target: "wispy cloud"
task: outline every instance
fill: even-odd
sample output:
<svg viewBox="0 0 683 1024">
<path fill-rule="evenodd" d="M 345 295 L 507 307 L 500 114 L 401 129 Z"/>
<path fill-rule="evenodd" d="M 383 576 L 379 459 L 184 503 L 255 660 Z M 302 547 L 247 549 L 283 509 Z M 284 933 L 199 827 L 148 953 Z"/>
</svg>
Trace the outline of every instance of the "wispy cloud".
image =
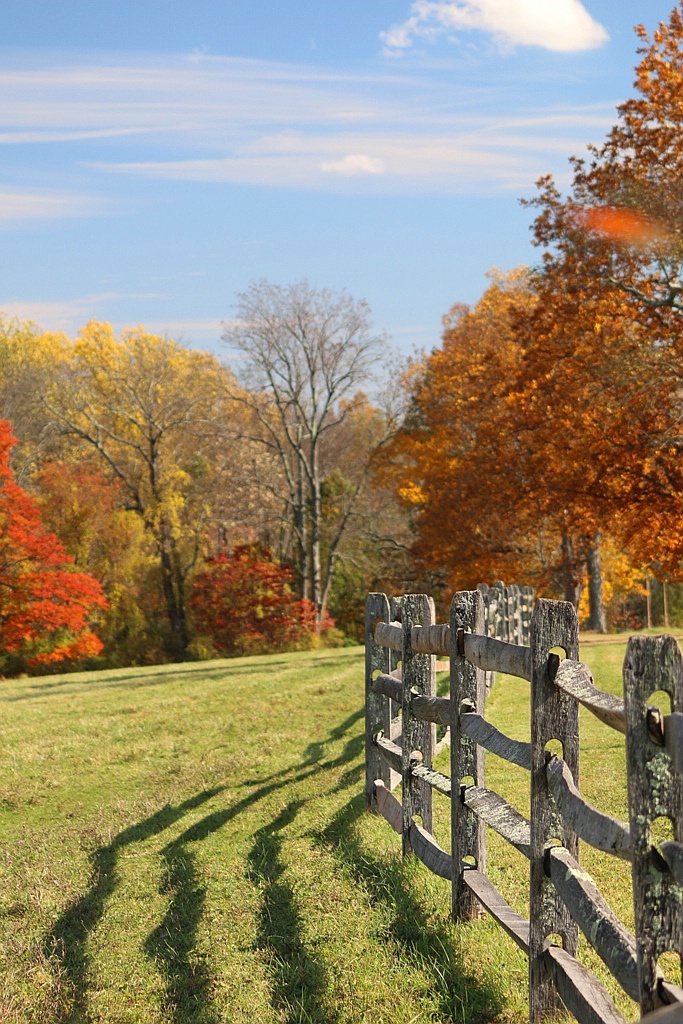
<svg viewBox="0 0 683 1024">
<path fill-rule="evenodd" d="M 401 53 L 411 47 L 417 38 L 432 39 L 438 36 L 476 29 L 492 35 L 500 47 L 507 48 L 522 45 L 532 45 L 559 52 L 571 52 L 592 49 L 605 43 L 609 36 L 603 26 L 593 19 L 580 0 L 416 0 L 411 5 L 409 17 L 402 23 L 392 27 L 380 35 L 387 53 Z"/>
<path fill-rule="evenodd" d="M 0 120 L 0 147 L 49 143 L 78 163 L 79 174 L 91 171 L 158 179 L 236 183 L 333 191 L 441 191 L 462 193 L 525 188 L 543 171 L 561 172 L 568 154 L 581 150 L 586 140 L 600 138 L 613 119 L 612 107 L 528 108 L 528 101 L 516 104 L 514 115 L 500 116 L 500 92 L 511 84 L 485 74 L 470 84 L 424 73 L 387 71 L 370 74 L 344 74 L 295 65 L 199 55 L 110 60 L 98 65 L 49 66 L 0 70 L 0 91 L 4 97 Z M 0 219 L 94 213 L 96 201 L 63 196 L 10 194 L 0 202 Z M 418 20 L 455 4 L 414 4 Z M 406 43 L 428 27 L 425 20 L 393 38 Z"/>
<path fill-rule="evenodd" d="M 40 192 L 17 191 L 0 187 L 0 222 L 10 223 L 16 221 L 64 218 L 90 216 L 102 210 L 104 205 L 102 201 L 86 196 Z"/>
<path fill-rule="evenodd" d="M 2 301 L 0 305 L 0 314 L 6 317 L 33 321 L 43 331 L 60 332 L 75 336 L 79 329 L 90 320 L 111 321 L 111 309 L 117 308 L 121 301 L 140 300 L 159 300 L 165 297 L 157 293 L 123 293 L 107 291 L 61 301 L 25 300 Z M 131 321 L 127 326 L 133 325 Z M 126 325 L 114 325 L 120 327 Z"/>
<path fill-rule="evenodd" d="M 550 166 L 565 162 L 566 153 L 578 150 L 576 139 L 568 134 L 549 135 L 544 129 L 545 116 L 540 121 L 496 118 L 473 127 L 468 126 L 447 132 L 401 132 L 326 134 L 291 133 L 260 138 L 255 144 L 239 147 L 232 156 L 204 159 L 102 163 L 94 165 L 103 172 L 169 180 L 253 184 L 275 187 L 402 192 L 430 189 L 456 194 L 525 189 Z"/>
</svg>

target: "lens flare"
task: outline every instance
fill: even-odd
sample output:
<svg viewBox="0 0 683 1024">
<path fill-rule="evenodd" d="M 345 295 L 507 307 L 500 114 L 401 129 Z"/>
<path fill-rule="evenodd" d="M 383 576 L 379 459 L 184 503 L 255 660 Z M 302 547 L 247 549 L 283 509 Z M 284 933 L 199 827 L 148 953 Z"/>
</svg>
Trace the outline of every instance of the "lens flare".
<svg viewBox="0 0 683 1024">
<path fill-rule="evenodd" d="M 647 245 L 662 239 L 668 234 L 665 226 L 654 219 L 631 209 L 604 206 L 583 209 L 577 213 L 577 220 L 583 229 L 605 236 L 616 242 L 634 245 Z"/>
</svg>

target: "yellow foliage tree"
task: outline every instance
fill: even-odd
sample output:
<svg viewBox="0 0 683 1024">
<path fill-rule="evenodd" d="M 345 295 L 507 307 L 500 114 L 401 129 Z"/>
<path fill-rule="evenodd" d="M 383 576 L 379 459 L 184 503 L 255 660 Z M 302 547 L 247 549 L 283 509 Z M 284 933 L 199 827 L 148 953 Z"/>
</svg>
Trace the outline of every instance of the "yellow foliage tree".
<svg viewBox="0 0 683 1024">
<path fill-rule="evenodd" d="M 236 402 L 227 395 L 233 384 L 226 370 L 208 353 L 188 350 L 174 342 L 146 333 L 142 328 L 126 330 L 118 341 L 108 324 L 91 322 L 84 328 L 66 356 L 63 371 L 55 376 L 46 396 L 46 405 L 61 431 L 81 454 L 95 456 L 111 477 L 119 482 L 124 506 L 141 518 L 156 555 L 163 599 L 170 629 L 172 655 L 181 660 L 185 655 L 189 639 L 186 604 L 186 582 L 202 552 L 213 516 L 216 492 L 226 487 L 230 476 L 234 492 L 244 483 L 240 475 L 241 455 L 226 445 L 224 434 L 227 421 L 236 414 Z"/>
</svg>

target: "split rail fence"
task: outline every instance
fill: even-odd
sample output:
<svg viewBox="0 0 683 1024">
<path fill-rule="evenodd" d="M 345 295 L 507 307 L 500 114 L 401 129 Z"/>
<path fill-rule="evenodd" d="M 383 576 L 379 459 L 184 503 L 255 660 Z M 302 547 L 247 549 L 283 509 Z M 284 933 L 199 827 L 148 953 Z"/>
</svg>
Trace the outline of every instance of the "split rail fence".
<svg viewBox="0 0 683 1024">
<path fill-rule="evenodd" d="M 510 638 L 527 640 L 523 645 L 491 636 L 487 620 L 488 589 L 455 594 L 448 624 L 435 624 L 434 603 L 427 595 L 407 595 L 390 603 L 384 594 L 369 594 L 366 607 L 366 794 L 368 807 L 382 815 L 402 837 L 403 856 L 414 853 L 430 870 L 452 882 L 452 915 L 463 921 L 480 915 L 482 906 L 529 956 L 529 1018 L 534 1024 L 563 1005 L 583 1024 L 615 1024 L 624 1021 L 607 990 L 576 957 L 579 928 L 641 1013 L 683 1022 L 683 989 L 664 979 L 657 962 L 664 951 L 683 953 L 683 657 L 673 636 L 631 637 L 624 661 L 624 700 L 596 688 L 588 668 L 579 661 L 578 621 L 571 603 L 538 600 L 526 630 L 507 632 Z M 579 704 L 607 726 L 625 735 L 630 822 L 621 822 L 591 806 L 579 792 Z M 485 719 L 486 673 L 499 672 L 529 680 L 531 687 L 531 742 L 509 739 Z M 635 936 L 618 920 L 600 891 L 578 862 L 578 840 L 632 863 Z M 486 876 L 486 826 L 490 827 L 530 860 L 529 921 L 513 910 Z M 531 797 L 530 822 L 484 783 L 485 749 L 530 772 Z M 451 798 L 451 853 L 441 848 L 432 835 L 432 792 Z M 450 777 L 432 769 L 437 725 L 450 729 Z M 436 697 L 435 664 L 437 656 L 450 657 L 450 698 Z M 662 816 L 673 822 L 673 840 L 652 845 L 651 823 Z M 669 693 L 672 712 L 667 714 L 647 702 L 657 690 Z M 562 745 L 562 758 L 550 753 L 546 747 L 553 739 Z M 401 802 L 391 791 L 402 784 Z"/>
</svg>

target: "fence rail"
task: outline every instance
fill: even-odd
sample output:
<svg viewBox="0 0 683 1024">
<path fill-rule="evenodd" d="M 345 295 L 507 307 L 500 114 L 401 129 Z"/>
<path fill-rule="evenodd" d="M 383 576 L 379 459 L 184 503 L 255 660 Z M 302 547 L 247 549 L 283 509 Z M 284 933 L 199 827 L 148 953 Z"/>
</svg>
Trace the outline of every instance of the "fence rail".
<svg viewBox="0 0 683 1024">
<path fill-rule="evenodd" d="M 531 617 L 528 591 L 499 586 L 455 594 L 448 624 L 435 624 L 433 601 L 425 595 L 408 595 L 390 604 L 385 594 L 369 594 L 366 609 L 366 794 L 369 808 L 380 813 L 401 836 L 404 856 L 413 852 L 431 871 L 452 881 L 452 914 L 461 921 L 480 915 L 482 906 L 529 956 L 529 1017 L 534 1024 L 564 1004 L 582 1024 L 623 1021 L 606 989 L 576 957 L 579 929 L 644 1015 L 673 1004 L 665 1019 L 683 1021 L 683 990 L 662 977 L 657 961 L 664 951 L 683 953 L 683 657 L 673 637 L 634 637 L 629 641 L 624 666 L 624 700 L 597 688 L 587 667 L 578 660 L 578 624 L 573 607 L 565 602 L 538 601 Z M 585 800 L 579 789 L 579 704 L 626 738 L 629 824 L 604 813 Z M 578 860 L 578 840 L 632 863 L 636 935 L 631 934 L 617 918 Z M 493 672 L 517 676 L 531 682 L 531 742 L 513 740 L 485 720 L 485 699 Z M 513 911 L 486 876 L 486 825 L 530 860 L 529 922 Z M 531 820 L 484 784 L 485 749 L 530 772 Z M 451 852 L 442 849 L 432 835 L 432 792 L 451 799 Z M 450 777 L 432 769 L 436 725 L 450 728 Z M 446 654 L 450 659 L 450 698 L 439 698 L 435 691 L 435 659 Z M 650 825 L 659 816 L 672 821 L 674 839 L 653 847 Z M 670 715 L 647 703 L 655 691 L 667 691 L 671 701 Z M 546 750 L 550 740 L 562 742 L 562 758 Z M 492 636 L 488 616 L 493 605 L 498 636 Z M 563 947 L 551 944 L 550 936 L 560 936 Z M 391 791 L 402 783 L 401 802 Z M 566 652 L 562 661 L 553 648 Z"/>
</svg>

